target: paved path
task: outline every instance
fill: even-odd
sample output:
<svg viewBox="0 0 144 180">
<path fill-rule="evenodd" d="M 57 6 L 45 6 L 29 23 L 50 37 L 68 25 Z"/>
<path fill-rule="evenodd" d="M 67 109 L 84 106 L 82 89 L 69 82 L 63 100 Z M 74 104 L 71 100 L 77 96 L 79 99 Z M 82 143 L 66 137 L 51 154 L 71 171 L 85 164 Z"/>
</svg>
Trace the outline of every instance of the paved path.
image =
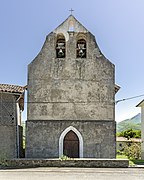
<svg viewBox="0 0 144 180">
<path fill-rule="evenodd" d="M 97 168 L 31 168 L 33 169 L 28 168 L 30 169 L 26 169 L 6 170 L 0 170 L 0 180 L 144 180 L 144 168 Z"/>
</svg>

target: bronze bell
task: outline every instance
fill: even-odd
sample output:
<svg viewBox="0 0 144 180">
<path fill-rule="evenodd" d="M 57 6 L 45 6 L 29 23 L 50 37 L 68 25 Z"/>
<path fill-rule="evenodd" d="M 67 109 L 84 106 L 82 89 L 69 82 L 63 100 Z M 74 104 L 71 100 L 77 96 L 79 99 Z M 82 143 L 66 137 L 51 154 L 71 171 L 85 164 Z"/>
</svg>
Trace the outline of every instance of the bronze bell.
<svg viewBox="0 0 144 180">
<path fill-rule="evenodd" d="M 58 55 L 61 57 L 65 55 L 64 54 L 62 49 L 59 49 Z"/>
</svg>

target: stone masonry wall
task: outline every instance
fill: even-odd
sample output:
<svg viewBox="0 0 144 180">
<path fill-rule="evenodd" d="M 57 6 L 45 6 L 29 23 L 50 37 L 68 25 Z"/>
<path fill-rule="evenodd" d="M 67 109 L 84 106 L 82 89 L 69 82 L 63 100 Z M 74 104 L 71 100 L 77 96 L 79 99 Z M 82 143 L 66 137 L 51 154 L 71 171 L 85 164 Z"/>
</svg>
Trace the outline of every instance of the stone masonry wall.
<svg viewBox="0 0 144 180">
<path fill-rule="evenodd" d="M 59 139 L 61 134 L 64 130 L 70 126 L 72 126 L 78 130 L 81 134 L 83 138 L 83 157 L 88 158 L 115 158 L 115 123 L 112 121 L 80 121 L 82 120 L 76 121 L 61 121 L 63 120 L 57 121 L 34 121 L 28 120 L 26 130 L 27 128 L 27 134 L 25 135 L 29 138 L 27 138 L 26 146 L 26 157 L 29 158 L 58 158 L 59 156 Z"/>
<path fill-rule="evenodd" d="M 0 93 L 0 157 L 3 158 L 15 158 L 17 157 L 16 142 L 16 107 L 15 100 L 14 96 L 6 93 Z"/>
<path fill-rule="evenodd" d="M 90 33 L 83 27 L 75 21 L 75 32 L 72 34 L 68 33 L 68 22 L 66 22 L 59 27 L 54 31 L 47 36 L 46 40 L 42 49 L 36 58 L 29 64 L 28 73 L 28 120 L 114 120 L 114 98 L 115 94 L 114 69 L 114 65 L 103 56 L 98 47 L 95 40 L 95 37 Z M 57 35 L 61 33 L 64 35 L 66 40 L 66 58 L 56 58 L 56 47 Z M 76 58 L 76 48 L 77 40 L 82 36 L 86 40 L 87 44 L 87 58 Z"/>
<path fill-rule="evenodd" d="M 14 126 L 6 126 L 0 125 L 0 157 L 1 159 L 5 158 L 4 159 L 8 158 L 12 159 L 10 158 L 16 158 L 17 156 L 16 140 L 16 127 Z"/>
<path fill-rule="evenodd" d="M 15 95 L 7 93 L 0 93 L 0 158 L 16 158 L 18 153 L 18 143 L 19 142 L 19 150 L 20 150 L 19 154 L 21 154 L 22 148 L 22 128 L 21 126 L 17 127 L 17 112 L 16 99 Z M 18 137 L 18 133 L 19 131 L 19 137 Z M 19 138 L 19 141 L 18 140 L 18 139 Z"/>
<path fill-rule="evenodd" d="M 41 50 L 34 60 L 29 64 L 28 69 L 28 109 L 27 113 L 28 117 L 27 121 L 26 152 L 26 157 L 50 158 L 59 156 L 59 144 L 58 144 L 60 135 L 68 126 L 73 126 L 82 134 L 84 141 L 84 157 L 111 158 L 115 158 L 115 76 L 115 67 L 101 52 L 97 44 L 94 36 L 71 15 L 67 20 L 46 37 L 46 40 Z M 65 39 L 65 58 L 56 58 L 56 48 L 57 38 L 62 35 Z M 84 39 L 86 43 L 86 58 L 77 58 L 77 43 L 79 39 Z M 69 25 L 73 23 L 73 32 L 69 31 Z"/>
<path fill-rule="evenodd" d="M 16 111 L 16 100 L 15 96 L 12 95 L 7 93 L 0 93 L 0 125 L 16 125 L 17 116 Z"/>
</svg>

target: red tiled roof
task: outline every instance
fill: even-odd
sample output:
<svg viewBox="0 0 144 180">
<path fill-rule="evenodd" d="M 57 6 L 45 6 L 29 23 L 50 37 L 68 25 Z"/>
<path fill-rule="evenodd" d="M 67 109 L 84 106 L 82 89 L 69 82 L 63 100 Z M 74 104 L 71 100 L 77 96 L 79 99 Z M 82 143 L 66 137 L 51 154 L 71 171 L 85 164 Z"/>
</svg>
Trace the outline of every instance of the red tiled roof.
<svg viewBox="0 0 144 180">
<path fill-rule="evenodd" d="M 22 94 L 25 90 L 25 86 L 12 85 L 6 84 L 0 84 L 0 92 L 6 92 L 15 93 Z"/>
</svg>

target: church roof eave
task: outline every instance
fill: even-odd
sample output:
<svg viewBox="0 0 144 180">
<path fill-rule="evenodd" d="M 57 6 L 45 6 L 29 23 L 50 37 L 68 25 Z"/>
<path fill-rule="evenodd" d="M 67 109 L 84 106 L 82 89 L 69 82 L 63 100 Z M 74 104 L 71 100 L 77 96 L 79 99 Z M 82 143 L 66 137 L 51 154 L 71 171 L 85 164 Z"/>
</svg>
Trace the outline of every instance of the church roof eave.
<svg viewBox="0 0 144 180">
<path fill-rule="evenodd" d="M 136 106 L 136 107 L 140 107 L 144 106 L 144 99 L 137 105 Z"/>
<path fill-rule="evenodd" d="M 119 91 L 120 87 L 120 85 L 119 87 L 116 83 L 115 86 L 115 94 Z"/>
</svg>

